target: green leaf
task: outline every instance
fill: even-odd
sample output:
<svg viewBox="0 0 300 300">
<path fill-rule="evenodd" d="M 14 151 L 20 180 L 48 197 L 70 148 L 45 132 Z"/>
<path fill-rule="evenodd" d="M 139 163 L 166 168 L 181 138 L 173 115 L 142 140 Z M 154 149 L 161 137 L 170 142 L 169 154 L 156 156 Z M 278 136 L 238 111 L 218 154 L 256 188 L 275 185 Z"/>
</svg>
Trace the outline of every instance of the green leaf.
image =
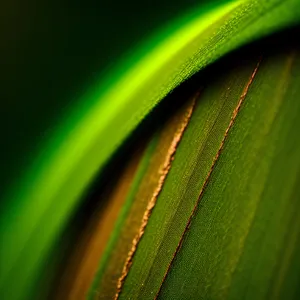
<svg viewBox="0 0 300 300">
<path fill-rule="evenodd" d="M 216 78 L 202 92 L 190 122 L 178 147 L 169 173 L 146 228 L 145 234 L 138 245 L 133 260 L 120 289 L 120 299 L 251 299 L 297 299 L 300 268 L 298 256 L 300 235 L 300 224 L 298 216 L 299 198 L 300 145 L 298 137 L 300 107 L 297 98 L 300 93 L 300 51 L 298 46 L 275 53 L 266 52 L 260 59 L 236 60 L 232 66 L 226 65 L 223 76 Z"/>
<path fill-rule="evenodd" d="M 135 52 L 133 56 L 123 63 L 106 78 L 101 80 L 96 89 L 82 98 L 81 102 L 61 125 L 51 140 L 40 147 L 36 164 L 7 192 L 0 223 L 2 246 L 0 252 L 1 267 L 0 288 L 3 295 L 8 299 L 33 298 L 35 283 L 39 277 L 56 242 L 93 179 L 125 139 L 151 110 L 160 101 L 173 89 L 198 71 L 232 50 L 275 31 L 299 23 L 300 17 L 299 0 L 250 1 L 250 0 L 221 3 L 215 7 L 202 7 L 171 25 Z M 144 271 L 143 276 L 148 277 L 150 264 Z M 11 289 L 11 282 L 15 283 L 16 288 Z M 156 286 L 161 274 L 153 284 Z M 125 280 L 124 293 L 127 285 Z"/>
<path fill-rule="evenodd" d="M 146 234 L 139 245 L 131 268 L 121 293 L 121 298 L 125 299 L 133 295 L 136 299 L 149 297 L 153 298 L 161 283 L 187 224 L 194 207 L 198 203 L 199 194 L 203 191 L 217 157 L 223 146 L 225 137 L 236 111 L 240 106 L 249 85 L 252 81 L 252 76 L 256 71 L 258 60 L 251 62 L 238 61 L 234 68 L 231 64 L 230 72 L 220 79 L 215 78 L 211 85 L 202 92 L 197 102 L 197 106 L 193 114 L 189 125 L 178 147 L 171 169 L 159 198 L 153 214 L 149 220 L 147 229 L 151 234 Z M 133 284 L 138 280 L 140 284 Z"/>
<path fill-rule="evenodd" d="M 229 134 L 222 151 L 208 180 L 205 192 L 200 195 L 199 203 L 193 212 L 188 226 L 172 260 L 170 268 L 160 288 L 158 298 L 165 299 L 226 299 L 297 299 L 300 268 L 298 256 L 299 251 L 300 225 L 298 216 L 299 200 L 300 145 L 298 137 L 300 122 L 300 104 L 297 100 L 300 93 L 300 55 L 299 48 L 271 56 L 265 55 L 243 105 Z"/>
</svg>

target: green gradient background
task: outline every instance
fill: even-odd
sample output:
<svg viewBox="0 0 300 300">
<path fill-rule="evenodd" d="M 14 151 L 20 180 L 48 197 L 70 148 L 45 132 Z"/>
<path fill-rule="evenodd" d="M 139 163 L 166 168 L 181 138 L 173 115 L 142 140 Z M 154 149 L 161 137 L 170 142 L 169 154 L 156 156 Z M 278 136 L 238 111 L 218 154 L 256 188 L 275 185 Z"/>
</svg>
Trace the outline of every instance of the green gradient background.
<svg viewBox="0 0 300 300">
<path fill-rule="evenodd" d="M 295 0 L 249 1 L 214 1 L 208 6 L 195 1 L 163 2 L 159 1 L 147 3 L 127 2 L 100 4 L 86 2 L 58 3 L 8 3 L 4 29 L 3 72 L 1 109 L 2 115 L 0 127 L 3 139 L 1 180 L 5 197 L 2 206 L 3 210 L 0 223 L 3 245 L 0 254 L 0 258 L 3 262 L 1 270 L 0 287 L 12 299 L 31 298 L 29 291 L 37 278 L 39 266 L 45 258 L 94 175 L 126 137 L 159 100 L 183 80 L 229 51 L 252 40 L 299 21 L 300 15 L 299 3 Z M 244 5 L 236 16 L 249 15 L 248 27 L 243 28 L 243 22 L 224 32 L 217 27 L 203 33 L 206 28 L 219 19 L 232 10 L 240 3 Z M 215 43 L 210 42 L 209 38 L 218 30 L 222 39 Z M 255 15 L 259 16 L 256 22 L 250 22 Z M 197 51 L 203 41 L 203 49 Z M 10 285 L 14 282 L 14 290 Z"/>
</svg>

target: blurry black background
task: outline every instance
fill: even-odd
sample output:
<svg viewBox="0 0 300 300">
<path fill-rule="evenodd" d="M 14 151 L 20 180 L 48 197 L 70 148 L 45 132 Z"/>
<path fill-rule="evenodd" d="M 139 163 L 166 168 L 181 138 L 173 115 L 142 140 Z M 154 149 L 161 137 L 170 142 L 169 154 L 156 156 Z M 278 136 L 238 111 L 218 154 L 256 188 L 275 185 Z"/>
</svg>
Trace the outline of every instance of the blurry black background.
<svg viewBox="0 0 300 300">
<path fill-rule="evenodd" d="M 134 0 L 96 1 L 92 0 L 84 1 L 75 0 L 71 1 L 5 0 L 0 3 L 1 37 L 0 57 L 1 67 L 0 105 L 1 163 L 1 190 L 5 189 L 11 181 L 21 176 L 27 166 L 32 163 L 33 155 L 41 142 L 49 137 L 54 125 L 78 100 L 80 95 L 121 58 L 155 30 L 202 2 L 198 0 L 182 0 L 176 1 L 166 0 L 138 1 Z"/>
</svg>

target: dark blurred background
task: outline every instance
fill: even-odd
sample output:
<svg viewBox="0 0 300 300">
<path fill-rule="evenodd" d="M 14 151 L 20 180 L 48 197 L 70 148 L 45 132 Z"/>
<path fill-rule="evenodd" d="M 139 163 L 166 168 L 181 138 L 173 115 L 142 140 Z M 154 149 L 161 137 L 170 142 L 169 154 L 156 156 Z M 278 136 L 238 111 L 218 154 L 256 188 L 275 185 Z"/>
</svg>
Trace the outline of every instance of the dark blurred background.
<svg viewBox="0 0 300 300">
<path fill-rule="evenodd" d="M 1 190 L 5 189 L 13 179 L 19 178 L 34 158 L 33 155 L 42 141 L 48 138 L 56 123 L 79 99 L 81 94 L 98 79 L 106 73 L 120 58 L 128 53 L 140 42 L 160 27 L 202 2 L 198 0 L 182 0 L 176 1 L 166 0 L 138 1 L 134 0 L 96 1 L 91 0 L 85 1 L 71 1 L 5 0 L 0 3 L 1 24 L 0 28 L 1 36 L 0 58 L 1 62 L 0 110 L 1 116 L 0 130 L 1 138 Z M 207 0 L 203 2 L 213 2 Z"/>
</svg>

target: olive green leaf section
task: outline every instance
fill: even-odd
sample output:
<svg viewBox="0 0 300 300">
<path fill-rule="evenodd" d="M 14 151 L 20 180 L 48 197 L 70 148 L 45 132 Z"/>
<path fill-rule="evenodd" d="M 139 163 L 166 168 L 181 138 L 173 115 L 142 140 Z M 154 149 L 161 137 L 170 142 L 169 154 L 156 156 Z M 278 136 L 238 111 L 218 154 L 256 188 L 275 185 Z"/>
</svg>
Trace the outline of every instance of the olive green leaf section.
<svg viewBox="0 0 300 300">
<path fill-rule="evenodd" d="M 140 238 L 140 234 L 144 229 L 152 210 L 148 208 L 152 200 L 154 205 L 157 198 L 155 193 L 159 193 L 164 180 L 172 163 L 172 158 L 183 132 L 188 124 L 190 115 L 194 107 L 196 94 L 191 100 L 177 109 L 167 122 L 163 122 L 156 131 L 149 144 L 134 180 L 118 222 L 115 227 L 113 235 L 101 260 L 99 270 L 89 294 L 89 299 L 113 299 L 117 292 L 117 287 L 119 279 L 124 271 L 124 266 L 130 266 L 130 253 L 133 254 Z M 148 212 L 145 219 L 145 212 Z"/>
<path fill-rule="evenodd" d="M 264 55 L 257 73 L 233 126 L 230 131 L 203 193 L 199 197 L 199 201 L 174 255 L 158 294 L 158 299 L 299 299 L 300 261 L 299 257 L 300 249 L 300 141 L 299 137 L 300 119 L 300 52 L 298 48 L 274 55 Z M 134 290 L 132 286 L 137 274 L 134 270 L 138 268 L 141 258 L 137 256 L 132 269 L 133 271 L 127 283 L 128 290 Z M 199 189 L 193 179 L 187 188 L 199 193 Z M 150 276 L 155 275 L 160 266 L 153 264 Z M 161 215 L 161 211 L 154 211 L 153 218 L 157 215 Z M 149 234 L 155 229 L 149 226 Z"/>
<path fill-rule="evenodd" d="M 120 299 L 153 299 L 158 291 L 194 207 L 198 200 L 199 193 L 206 181 L 211 169 L 229 126 L 233 123 L 236 114 L 257 71 L 259 56 L 254 60 L 239 60 L 228 65 L 220 63 L 219 68 L 225 70 L 223 76 L 217 76 L 217 68 L 213 69 L 206 75 L 213 79 L 201 93 L 190 121 L 176 152 L 172 166 L 156 205 L 147 225 L 145 234 L 140 243 L 133 259 L 133 263 L 126 278 L 120 294 Z"/>
</svg>

